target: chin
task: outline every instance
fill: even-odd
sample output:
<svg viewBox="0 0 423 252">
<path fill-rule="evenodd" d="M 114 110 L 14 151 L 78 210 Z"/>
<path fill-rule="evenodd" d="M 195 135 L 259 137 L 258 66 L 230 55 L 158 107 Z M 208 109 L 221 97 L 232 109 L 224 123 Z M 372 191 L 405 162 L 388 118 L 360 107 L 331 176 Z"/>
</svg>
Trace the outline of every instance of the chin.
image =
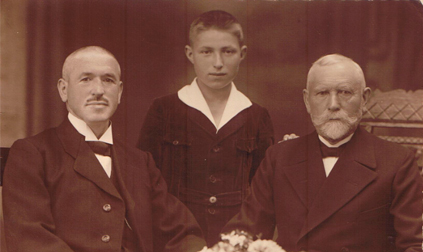
<svg viewBox="0 0 423 252">
<path fill-rule="evenodd" d="M 334 121 L 332 122 L 328 122 L 316 127 L 318 134 L 332 142 L 337 142 L 345 138 L 354 132 L 355 128 L 357 128 L 353 125 L 350 125 L 340 121 Z"/>
</svg>

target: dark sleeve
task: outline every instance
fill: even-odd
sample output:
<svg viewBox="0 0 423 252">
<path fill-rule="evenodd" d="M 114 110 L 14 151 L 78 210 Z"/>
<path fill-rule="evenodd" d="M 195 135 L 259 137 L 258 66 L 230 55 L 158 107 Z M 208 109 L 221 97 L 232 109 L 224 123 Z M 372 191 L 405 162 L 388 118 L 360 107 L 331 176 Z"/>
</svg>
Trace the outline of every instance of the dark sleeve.
<svg viewBox="0 0 423 252">
<path fill-rule="evenodd" d="M 44 162 L 43 157 L 36 147 L 27 140 L 18 140 L 12 145 L 5 170 L 3 190 L 3 202 L 6 244 L 9 251 L 18 251 L 69 252 L 73 250 L 62 240 L 54 234 L 55 229 L 55 225 L 51 209 L 51 201 L 49 193 L 45 185 Z"/>
<path fill-rule="evenodd" d="M 276 224 L 273 197 L 273 174 L 274 169 L 272 161 L 272 155 L 270 151 L 267 151 L 262 163 L 259 167 L 256 174 L 253 179 L 251 187 L 251 193 L 243 203 L 240 212 L 231 219 L 222 230 L 223 234 L 238 229 L 248 232 L 254 236 L 254 237 L 259 236 L 263 239 L 272 239 Z"/>
<path fill-rule="evenodd" d="M 256 152 L 254 152 L 253 156 L 252 165 L 250 173 L 250 183 L 257 169 L 264 157 L 266 152 L 267 148 L 274 144 L 274 135 L 273 124 L 267 109 L 262 108 L 262 112 L 258 124 L 258 148 Z"/>
<path fill-rule="evenodd" d="M 418 168 L 414 161 L 414 156 L 410 151 L 409 154 L 401 165 L 397 173 L 393 182 L 393 198 L 390 212 L 394 217 L 394 227 L 397 234 L 396 239 L 396 246 L 399 251 L 411 252 L 412 251 L 422 251 L 422 225 L 423 203 L 422 192 L 423 188 L 421 179 Z"/>
<path fill-rule="evenodd" d="M 165 182 L 161 175 L 160 171 L 156 168 L 150 154 L 148 154 L 148 160 L 147 164 L 149 169 L 152 188 L 152 204 L 154 243 L 154 251 L 179 252 L 194 252 L 199 251 L 207 244 L 203 238 L 202 232 L 197 222 L 192 214 L 185 205 L 167 191 L 167 187 Z"/>
<path fill-rule="evenodd" d="M 160 105 L 158 100 L 156 99 L 150 107 L 145 118 L 143 125 L 141 129 L 138 141 L 137 148 L 152 154 L 155 161 L 160 170 L 160 165 L 161 164 L 160 160 L 164 131 L 165 124 L 164 111 L 163 106 Z"/>
</svg>

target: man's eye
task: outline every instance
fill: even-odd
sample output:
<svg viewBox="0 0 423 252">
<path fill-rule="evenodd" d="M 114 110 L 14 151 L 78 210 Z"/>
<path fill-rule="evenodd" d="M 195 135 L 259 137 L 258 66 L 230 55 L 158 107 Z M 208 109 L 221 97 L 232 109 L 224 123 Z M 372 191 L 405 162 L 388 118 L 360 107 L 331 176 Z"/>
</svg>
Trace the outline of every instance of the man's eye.
<svg viewBox="0 0 423 252">
<path fill-rule="evenodd" d="M 319 96 L 323 96 L 329 94 L 329 92 L 327 91 L 319 91 L 321 92 L 317 92 L 318 97 Z"/>
<path fill-rule="evenodd" d="M 205 50 L 201 51 L 202 54 L 206 54 L 206 55 L 211 53 L 211 51 L 209 50 Z"/>
<path fill-rule="evenodd" d="M 111 83 L 115 83 L 115 81 L 114 80 L 110 78 L 106 78 L 104 81 L 104 82 Z"/>
<path fill-rule="evenodd" d="M 341 95 L 350 95 L 353 93 L 347 90 L 341 90 L 337 92 Z"/>
<path fill-rule="evenodd" d="M 88 77 L 85 77 L 81 79 L 82 82 L 86 82 L 92 80 Z"/>
<path fill-rule="evenodd" d="M 224 52 L 225 54 L 229 54 L 230 55 L 235 53 L 235 51 L 233 50 L 225 50 Z"/>
</svg>

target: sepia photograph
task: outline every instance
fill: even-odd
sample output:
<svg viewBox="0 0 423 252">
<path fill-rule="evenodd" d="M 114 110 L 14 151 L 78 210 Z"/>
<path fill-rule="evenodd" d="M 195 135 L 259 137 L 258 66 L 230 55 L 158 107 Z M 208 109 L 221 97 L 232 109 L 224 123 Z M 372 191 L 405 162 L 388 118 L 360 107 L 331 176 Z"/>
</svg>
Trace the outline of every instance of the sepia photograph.
<svg viewBox="0 0 423 252">
<path fill-rule="evenodd" d="M 86 252 L 102 251 L 247 252 L 367 252 L 422 252 L 423 177 L 423 0 L 378 1 L 261 0 L 1 0 L 0 67 L 0 191 L 1 251 Z"/>
</svg>

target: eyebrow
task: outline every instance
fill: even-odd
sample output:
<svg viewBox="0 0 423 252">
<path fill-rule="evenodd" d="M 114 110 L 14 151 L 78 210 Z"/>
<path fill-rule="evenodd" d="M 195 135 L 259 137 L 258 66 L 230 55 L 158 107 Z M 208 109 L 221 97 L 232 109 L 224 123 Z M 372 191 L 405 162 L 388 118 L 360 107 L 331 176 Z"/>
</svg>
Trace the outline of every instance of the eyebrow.
<svg viewBox="0 0 423 252">
<path fill-rule="evenodd" d="M 116 75 L 112 73 L 107 73 L 103 75 L 100 76 L 105 77 L 103 76 L 107 77 L 111 77 L 115 79 L 118 79 Z M 91 72 L 82 72 L 79 76 L 79 77 L 86 76 L 95 75 Z"/>
</svg>

